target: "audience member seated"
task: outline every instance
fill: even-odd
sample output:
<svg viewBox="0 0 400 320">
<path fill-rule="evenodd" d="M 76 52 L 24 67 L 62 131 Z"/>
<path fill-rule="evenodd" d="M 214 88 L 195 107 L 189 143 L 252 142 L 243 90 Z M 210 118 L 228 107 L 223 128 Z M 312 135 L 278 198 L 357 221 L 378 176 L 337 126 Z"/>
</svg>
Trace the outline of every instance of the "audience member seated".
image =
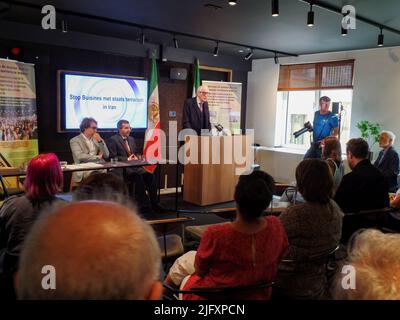
<svg viewBox="0 0 400 320">
<path fill-rule="evenodd" d="M 384 176 L 377 168 L 373 166 L 367 158 L 369 150 L 368 143 L 360 138 L 349 140 L 347 144 L 347 158 L 349 166 L 352 171 L 344 176 L 334 198 L 337 203 L 345 213 L 356 213 L 362 211 L 377 209 L 381 209 L 389 206 L 389 201 L 388 186 Z M 352 233 L 361 228 L 370 227 L 372 223 L 361 216 L 356 217 L 354 216 L 350 219 L 345 217 L 342 234 L 342 242 L 346 243 Z"/>
<path fill-rule="evenodd" d="M 350 241 L 348 250 L 349 254 L 345 265 L 351 266 L 346 273 L 338 273 L 336 282 L 333 288 L 333 294 L 336 299 L 359 300 L 400 300 L 400 277 L 399 273 L 400 255 L 400 234 L 385 234 L 377 230 L 369 229 L 358 234 L 354 234 Z"/>
<path fill-rule="evenodd" d="M 160 260 L 160 253 L 154 233 L 151 228 L 132 211 L 116 203 L 100 201 L 85 201 L 68 205 L 43 215 L 33 227 L 22 250 L 16 288 L 19 299 L 160 299 L 162 291 L 162 286 L 158 279 Z M 44 290 L 42 286 L 43 273 L 42 268 L 46 265 L 53 266 L 56 273 L 56 289 Z M 52 285 L 50 268 L 48 285 Z"/>
<path fill-rule="evenodd" d="M 153 211 L 160 212 L 164 210 L 158 205 L 157 187 L 154 175 L 146 170 L 142 167 L 131 167 L 126 169 L 126 178 L 133 181 L 135 184 L 135 193 L 139 204 L 143 211 L 149 211 L 150 207 Z M 133 137 L 130 136 L 131 128 L 129 122 L 126 120 L 120 120 L 117 124 L 118 133 L 110 138 L 107 143 L 110 151 L 110 159 L 117 158 L 122 161 L 138 160 L 140 156 Z M 112 171 L 123 178 L 123 169 L 116 169 Z M 147 191 L 149 196 L 147 196 L 146 191 Z"/>
<path fill-rule="evenodd" d="M 293 299 L 316 299 L 325 298 L 328 290 L 328 281 L 326 273 L 326 260 L 305 262 L 309 256 L 321 254 L 334 249 L 338 245 L 341 235 L 343 213 L 337 205 L 331 198 L 333 190 L 333 179 L 330 169 L 325 161 L 318 159 L 308 159 L 301 162 L 296 169 L 296 179 L 298 188 L 306 201 L 304 204 L 295 205 L 279 216 L 283 224 L 287 234 L 290 246 L 283 259 L 291 262 L 282 261 L 279 267 L 275 289 L 277 296 Z"/>
<path fill-rule="evenodd" d="M 177 259 L 171 268 L 166 280 L 167 283 L 188 290 L 194 287 L 204 287 L 208 288 L 226 286 L 230 287 L 263 284 L 267 284 L 275 280 L 278 265 L 288 245 L 286 234 L 279 219 L 273 216 L 264 217 L 263 212 L 269 205 L 272 199 L 274 184 L 272 177 L 261 171 L 255 171 L 249 175 L 241 175 L 235 190 L 235 199 L 237 206 L 237 216 L 234 222 L 220 225 L 210 226 L 203 235 L 197 253 L 192 251 Z M 252 292 L 238 293 L 237 299 L 270 299 L 271 289 L 266 288 Z M 202 299 L 197 295 L 186 294 L 182 298 L 190 300 Z"/>
<path fill-rule="evenodd" d="M 74 201 L 95 200 L 111 201 L 116 202 L 121 204 L 126 202 L 127 196 L 127 190 L 123 180 L 119 177 L 111 173 L 104 173 L 94 172 L 82 181 L 79 187 L 74 191 L 73 196 Z"/>
<path fill-rule="evenodd" d="M 331 170 L 333 178 L 334 186 L 334 192 L 338 187 L 343 177 L 344 173 L 344 165 L 342 159 L 342 153 L 340 141 L 334 136 L 330 136 L 325 138 L 322 147 L 322 157 L 328 164 Z"/>
<path fill-rule="evenodd" d="M 379 154 L 374 164 L 382 173 L 387 181 L 389 188 L 389 192 L 396 192 L 398 188 L 398 183 L 397 179 L 399 174 L 399 156 L 396 150 L 394 149 L 393 144 L 395 140 L 395 136 L 392 132 L 388 131 L 382 131 L 379 137 L 379 145 L 382 149 Z"/>
<path fill-rule="evenodd" d="M 21 196 L 14 196 L 6 199 L 0 209 L 0 267 L 3 279 L 0 283 L 2 294 L 9 298 L 15 297 L 13 289 L 13 276 L 17 269 L 20 254 L 23 244 L 28 233 L 40 212 L 51 204 L 56 201 L 55 195 L 61 188 L 63 184 L 63 176 L 58 158 L 55 154 L 50 153 L 36 156 L 28 163 L 26 178 L 24 184 L 25 190 L 25 194 Z"/>
<path fill-rule="evenodd" d="M 75 164 L 94 162 L 96 163 L 103 162 L 109 157 L 109 152 L 106 144 L 97 131 L 97 121 L 92 118 L 84 118 L 81 122 L 80 127 L 81 134 L 75 137 L 70 140 L 70 146 L 73 158 Z M 81 171 L 79 172 L 73 172 L 72 178 L 75 186 L 79 185 L 80 182 L 86 177 L 90 175 L 94 171 Z"/>
</svg>

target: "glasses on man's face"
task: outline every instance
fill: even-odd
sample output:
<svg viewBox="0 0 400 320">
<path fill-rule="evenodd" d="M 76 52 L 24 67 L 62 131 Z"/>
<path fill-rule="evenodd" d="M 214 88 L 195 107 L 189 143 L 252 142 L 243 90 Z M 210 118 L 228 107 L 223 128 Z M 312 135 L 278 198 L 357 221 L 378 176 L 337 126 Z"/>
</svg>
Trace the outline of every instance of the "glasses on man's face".
<svg viewBox="0 0 400 320">
<path fill-rule="evenodd" d="M 91 129 L 96 130 L 97 130 L 97 127 L 90 127 Z"/>
<path fill-rule="evenodd" d="M 208 94 L 210 93 L 208 92 L 200 91 L 199 93 L 207 95 Z"/>
</svg>

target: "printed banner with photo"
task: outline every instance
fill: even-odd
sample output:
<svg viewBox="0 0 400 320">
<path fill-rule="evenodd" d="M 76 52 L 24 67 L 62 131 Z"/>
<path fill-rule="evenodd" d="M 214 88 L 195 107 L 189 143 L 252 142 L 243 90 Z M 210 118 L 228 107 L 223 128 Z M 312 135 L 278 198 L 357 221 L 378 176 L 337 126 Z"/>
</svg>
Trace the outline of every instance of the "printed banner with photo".
<svg viewBox="0 0 400 320">
<path fill-rule="evenodd" d="M 37 123 L 36 100 L 35 77 L 34 65 L 5 60 L 0 60 L 0 168 L 9 167 L 23 167 L 33 157 L 38 154 L 38 136 Z"/>
<path fill-rule="evenodd" d="M 210 113 L 210 121 L 213 127 L 219 123 L 225 129 L 229 129 L 232 134 L 240 134 L 241 105 L 242 91 L 242 84 L 240 83 L 216 81 L 207 81 L 203 80 L 202 84 L 208 86 L 210 92 L 208 98 L 208 102 Z"/>
</svg>

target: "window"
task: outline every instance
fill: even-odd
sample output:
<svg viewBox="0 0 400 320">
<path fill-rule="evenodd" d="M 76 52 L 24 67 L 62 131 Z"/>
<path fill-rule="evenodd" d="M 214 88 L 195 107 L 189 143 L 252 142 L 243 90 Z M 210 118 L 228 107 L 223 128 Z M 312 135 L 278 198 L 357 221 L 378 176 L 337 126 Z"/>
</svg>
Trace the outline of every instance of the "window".
<svg viewBox="0 0 400 320">
<path fill-rule="evenodd" d="M 310 145 L 310 141 L 312 133 L 307 132 L 295 139 L 293 133 L 303 128 L 305 123 L 309 121 L 312 123 L 315 111 L 319 111 L 319 98 L 323 96 L 327 96 L 331 98 L 331 109 L 334 103 L 341 103 L 342 108 L 340 120 L 340 140 L 343 147 L 349 139 L 350 133 L 350 120 L 353 89 L 341 89 L 339 90 L 294 91 L 278 92 L 277 116 L 277 120 L 275 145 L 293 148 L 308 149 Z M 278 124 L 285 124 L 283 126 Z"/>
<path fill-rule="evenodd" d="M 313 122 L 315 112 L 319 110 L 319 99 L 323 96 L 327 96 L 331 98 L 331 110 L 336 108 L 340 117 L 340 139 L 343 147 L 348 140 L 350 132 L 350 120 L 353 89 L 352 85 L 353 79 L 353 70 L 354 60 L 347 61 L 297 65 L 281 66 L 278 90 L 277 103 L 275 145 L 279 146 L 302 149 L 309 149 L 312 133 L 307 132 L 295 138 L 293 133 L 303 128 L 306 122 Z"/>
</svg>

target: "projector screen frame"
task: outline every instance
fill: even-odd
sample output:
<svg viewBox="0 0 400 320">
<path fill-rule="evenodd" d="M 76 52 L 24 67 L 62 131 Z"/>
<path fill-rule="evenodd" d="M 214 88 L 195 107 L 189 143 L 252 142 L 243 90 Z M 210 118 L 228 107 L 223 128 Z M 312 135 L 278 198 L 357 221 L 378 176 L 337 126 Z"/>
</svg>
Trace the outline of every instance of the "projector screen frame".
<svg viewBox="0 0 400 320">
<path fill-rule="evenodd" d="M 117 78 L 121 78 L 139 80 L 145 80 L 148 82 L 148 78 L 137 76 L 129 76 L 123 75 L 109 74 L 90 72 L 85 72 L 73 70 L 69 70 L 59 69 L 57 72 L 57 133 L 75 133 L 80 132 L 80 128 L 74 129 L 65 129 L 65 119 L 63 119 L 64 115 L 62 113 L 63 103 L 66 103 L 61 99 L 65 99 L 65 92 L 61 92 L 62 88 L 65 88 L 65 75 L 67 74 L 100 77 Z M 146 128 L 132 128 L 132 133 L 142 133 L 146 131 L 148 127 L 148 115 L 146 118 Z M 113 129 L 98 129 L 99 132 L 105 132 L 107 133 L 112 132 L 116 132 L 117 128 Z M 148 111 L 148 101 L 146 102 L 147 113 Z M 148 100 L 148 91 L 147 93 L 147 100 Z"/>
</svg>

